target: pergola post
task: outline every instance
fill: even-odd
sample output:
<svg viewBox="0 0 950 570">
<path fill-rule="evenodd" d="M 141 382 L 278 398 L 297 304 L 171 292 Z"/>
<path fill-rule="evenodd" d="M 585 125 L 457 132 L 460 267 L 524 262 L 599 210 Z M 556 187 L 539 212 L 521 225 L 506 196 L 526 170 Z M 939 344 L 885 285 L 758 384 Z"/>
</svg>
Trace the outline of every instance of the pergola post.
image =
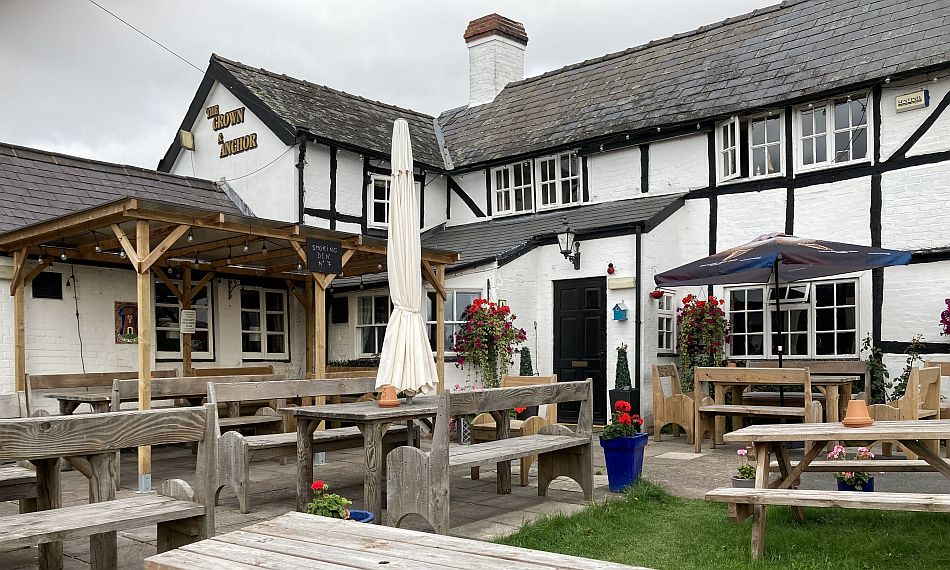
<svg viewBox="0 0 950 570">
<path fill-rule="evenodd" d="M 151 378 L 152 356 L 153 316 L 151 308 L 153 296 L 153 284 L 150 267 L 136 261 L 148 258 L 150 251 L 150 228 L 148 220 L 136 220 L 136 230 L 135 259 L 131 259 L 136 269 L 137 277 L 138 331 L 138 406 L 140 410 L 151 409 Z M 138 464 L 139 482 L 138 489 L 140 493 L 151 492 L 151 446 L 138 447 Z"/>
<path fill-rule="evenodd" d="M 26 249 L 14 252 L 13 256 L 15 271 L 14 278 L 10 285 L 14 299 L 14 374 L 16 391 L 25 391 L 25 329 L 24 284 L 17 282 L 23 280 L 21 276 L 26 259 Z"/>
<path fill-rule="evenodd" d="M 445 382 L 445 317 L 444 312 L 446 300 L 442 293 L 437 291 L 435 298 L 436 328 L 436 366 L 438 378 L 438 394 L 443 393 Z M 436 280 L 441 286 L 444 292 L 445 276 L 445 265 L 439 264 L 436 268 Z"/>
<path fill-rule="evenodd" d="M 182 376 L 192 376 L 192 334 L 183 332 L 181 341 L 182 345 Z M 182 297 L 181 302 L 183 310 L 191 309 L 192 305 L 191 276 L 191 266 L 185 265 L 182 269 Z"/>
<path fill-rule="evenodd" d="M 305 286 L 304 298 L 306 302 L 301 304 L 306 314 L 306 343 L 305 374 L 307 378 L 316 378 L 316 363 L 315 356 L 316 334 L 314 312 L 314 279 L 307 279 Z"/>
<path fill-rule="evenodd" d="M 314 378 L 319 379 L 326 379 L 326 345 L 327 340 L 326 321 L 326 294 L 323 277 L 319 274 L 315 273 L 313 275 L 313 312 L 314 348 Z"/>
</svg>

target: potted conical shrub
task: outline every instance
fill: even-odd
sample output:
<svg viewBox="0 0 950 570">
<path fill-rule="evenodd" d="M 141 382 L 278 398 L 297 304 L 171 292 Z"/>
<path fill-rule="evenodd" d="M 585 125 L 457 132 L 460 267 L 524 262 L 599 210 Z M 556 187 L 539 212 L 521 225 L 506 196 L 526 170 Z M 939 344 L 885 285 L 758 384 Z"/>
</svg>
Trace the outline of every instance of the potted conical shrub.
<svg viewBox="0 0 950 570">
<path fill-rule="evenodd" d="M 520 355 L 519 376 L 533 376 L 534 372 L 531 353 L 529 347 L 525 347 L 520 350 Z M 516 418 L 520 420 L 525 420 L 530 417 L 539 415 L 539 406 L 533 406 L 525 408 L 516 408 Z"/>
<path fill-rule="evenodd" d="M 612 411 L 618 401 L 627 401 L 631 406 L 632 413 L 640 413 L 640 404 L 639 391 L 633 388 L 631 380 L 631 376 L 628 359 L 628 348 L 626 344 L 622 344 L 617 348 L 618 354 L 615 382 L 615 387 L 609 391 L 609 398 Z"/>
<path fill-rule="evenodd" d="M 648 435 L 642 432 L 643 419 L 636 414 L 630 414 L 631 406 L 629 402 L 621 400 L 614 404 L 612 420 L 601 432 L 600 442 L 604 452 L 608 477 L 609 488 L 611 492 L 621 492 L 638 480 L 642 472 L 644 449 L 647 444 Z"/>
</svg>

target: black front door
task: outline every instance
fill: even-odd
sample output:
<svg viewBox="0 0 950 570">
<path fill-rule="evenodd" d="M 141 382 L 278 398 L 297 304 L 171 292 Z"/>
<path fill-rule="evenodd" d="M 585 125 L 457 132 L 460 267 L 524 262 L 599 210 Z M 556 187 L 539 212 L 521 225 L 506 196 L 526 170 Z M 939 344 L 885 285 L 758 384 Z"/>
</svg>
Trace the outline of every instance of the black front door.
<svg viewBox="0 0 950 570">
<path fill-rule="evenodd" d="M 593 381 L 593 398 L 594 423 L 605 424 L 607 420 L 606 343 L 606 283 L 604 278 L 589 278 L 554 282 L 554 369 L 559 381 L 580 381 L 590 377 Z M 579 403 L 567 403 L 558 406 L 558 422 L 577 423 Z"/>
</svg>

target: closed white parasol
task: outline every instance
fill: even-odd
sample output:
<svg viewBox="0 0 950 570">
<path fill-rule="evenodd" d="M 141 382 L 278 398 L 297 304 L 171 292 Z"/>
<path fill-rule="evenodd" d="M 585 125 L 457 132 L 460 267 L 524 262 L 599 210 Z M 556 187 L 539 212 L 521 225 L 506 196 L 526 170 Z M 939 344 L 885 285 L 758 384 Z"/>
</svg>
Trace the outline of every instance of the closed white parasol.
<svg viewBox="0 0 950 570">
<path fill-rule="evenodd" d="M 376 384 L 378 389 L 391 384 L 397 392 L 404 391 L 411 395 L 430 392 L 437 382 L 437 371 L 429 342 L 424 318 L 421 313 L 423 293 L 421 267 L 421 249 L 418 202 L 414 186 L 413 160 L 408 123 L 402 118 L 395 120 L 392 141 L 392 177 L 390 193 L 387 258 L 390 295 L 394 308 L 387 325 Z"/>
</svg>

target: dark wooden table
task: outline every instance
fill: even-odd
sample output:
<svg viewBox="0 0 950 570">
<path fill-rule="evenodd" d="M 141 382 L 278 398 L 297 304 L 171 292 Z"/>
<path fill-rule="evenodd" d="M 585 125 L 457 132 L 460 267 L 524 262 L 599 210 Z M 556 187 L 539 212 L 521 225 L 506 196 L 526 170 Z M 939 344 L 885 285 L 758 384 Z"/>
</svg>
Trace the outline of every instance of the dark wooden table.
<svg viewBox="0 0 950 570">
<path fill-rule="evenodd" d="M 471 570 L 498 570 L 512 568 L 527 570 L 630 570 L 636 567 L 542 551 L 532 550 L 462 538 L 366 524 L 292 512 L 248 527 L 147 558 L 144 563 L 146 570 L 179 570 L 201 568 L 205 570 L 265 568 L 295 570 L 302 568 L 340 569 L 345 568 L 437 569 L 464 568 Z"/>
<path fill-rule="evenodd" d="M 297 428 L 297 510 L 303 513 L 312 498 L 313 466 L 312 436 L 321 421 L 337 420 L 357 425 L 363 435 L 366 472 L 364 476 L 364 509 L 375 514 L 377 524 L 382 520 L 382 484 L 385 462 L 383 446 L 383 436 L 391 425 L 398 422 L 407 422 L 435 416 L 438 408 L 437 397 L 415 397 L 413 404 L 407 404 L 403 400 L 398 408 L 380 408 L 375 401 L 335 404 L 329 404 L 284 408 L 279 411 L 295 416 Z"/>
</svg>

